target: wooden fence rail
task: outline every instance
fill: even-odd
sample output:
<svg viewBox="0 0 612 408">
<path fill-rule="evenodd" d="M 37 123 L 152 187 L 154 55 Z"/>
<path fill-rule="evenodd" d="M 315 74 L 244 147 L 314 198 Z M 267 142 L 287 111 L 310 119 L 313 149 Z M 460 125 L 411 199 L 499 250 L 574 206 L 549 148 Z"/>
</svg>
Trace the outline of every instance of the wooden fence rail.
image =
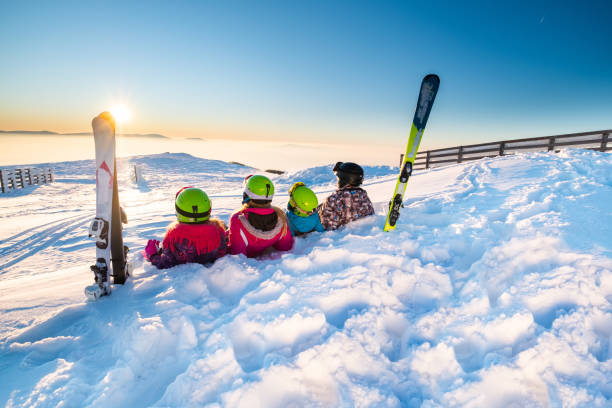
<svg viewBox="0 0 612 408">
<path fill-rule="evenodd" d="M 24 188 L 28 186 L 49 183 L 53 182 L 53 174 L 51 168 L 39 169 L 41 168 L 21 168 L 13 170 L 5 169 L 0 169 L 0 191 L 3 193 L 20 188 Z"/>
<path fill-rule="evenodd" d="M 608 144 L 612 130 L 597 131 L 530 138 L 506 140 L 502 141 L 445 148 L 419 152 L 415 160 L 414 169 L 424 169 L 454 163 L 458 163 L 485 158 L 512 154 L 522 151 L 556 151 L 560 148 L 567 147 L 577 147 L 605 152 L 612 149 Z"/>
</svg>

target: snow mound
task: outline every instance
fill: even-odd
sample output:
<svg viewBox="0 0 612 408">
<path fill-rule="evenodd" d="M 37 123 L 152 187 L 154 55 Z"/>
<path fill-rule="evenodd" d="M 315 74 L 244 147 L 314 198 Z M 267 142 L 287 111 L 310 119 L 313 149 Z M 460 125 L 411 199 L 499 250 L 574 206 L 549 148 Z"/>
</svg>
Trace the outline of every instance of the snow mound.
<svg viewBox="0 0 612 408">
<path fill-rule="evenodd" d="M 337 181 L 336 177 L 332 170 L 334 165 L 330 164 L 325 166 L 319 166 L 287 173 L 281 176 L 274 178 L 274 182 L 283 188 L 289 189 L 293 183 L 300 181 L 304 182 L 309 186 L 319 186 L 319 188 L 325 187 L 326 190 L 334 189 L 336 185 Z M 399 169 L 388 166 L 362 166 L 364 170 L 364 179 L 366 183 L 370 182 L 381 177 L 397 176 Z"/>
<path fill-rule="evenodd" d="M 67 219 L 55 191 L 74 191 L 74 185 L 58 182 L 55 190 L 44 187 L 35 193 L 48 195 L 46 211 L 46 225 L 37 224 L 0 236 L 0 251 L 3 261 L 0 284 L 0 401 L 11 407 L 89 406 L 94 407 L 198 407 L 205 406 L 256 407 L 317 406 L 404 407 L 610 406 L 612 402 L 612 216 L 612 155 L 575 149 L 557 154 L 529 153 L 417 172 L 411 179 L 396 232 L 383 233 L 384 209 L 396 182 L 391 172 L 371 173 L 366 187 L 379 213 L 334 232 L 316 233 L 297 239 L 293 250 L 256 259 L 228 255 L 209 267 L 193 264 L 157 271 L 137 253 L 149 238 L 160 238 L 173 213 L 165 211 L 172 194 L 124 186 L 121 193 L 131 220 L 125 231 L 136 264 L 135 277 L 96 303 L 84 303 L 81 290 L 91 279 L 87 269 L 94 252 L 81 235 L 88 213 L 82 208 Z M 287 185 L 298 178 L 321 192 L 333 182 L 326 166 L 279 177 L 276 182 Z M 161 170 L 164 157 L 135 158 L 186 185 L 180 159 Z M 35 204 L 23 196 L 0 200 L 3 220 L 24 221 L 16 208 Z M 213 214 L 225 219 L 239 204 L 239 196 L 213 197 Z M 217 165 L 226 189 L 239 189 L 231 179 L 242 170 Z M 91 199 L 83 194 L 79 199 L 82 207 Z M 65 282 L 81 280 L 74 288 Z"/>
</svg>

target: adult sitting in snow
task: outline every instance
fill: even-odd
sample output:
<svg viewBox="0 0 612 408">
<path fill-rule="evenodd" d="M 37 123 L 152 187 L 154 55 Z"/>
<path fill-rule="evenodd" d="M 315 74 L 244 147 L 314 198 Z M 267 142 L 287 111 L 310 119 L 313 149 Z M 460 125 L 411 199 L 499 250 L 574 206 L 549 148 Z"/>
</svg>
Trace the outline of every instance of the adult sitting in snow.
<svg viewBox="0 0 612 408">
<path fill-rule="evenodd" d="M 374 208 L 365 190 L 359 187 L 362 183 L 364 174 L 362 167 L 357 164 L 349 162 L 337 162 L 333 169 L 338 179 L 338 189 L 330 196 L 318 207 L 318 211 L 322 225 L 327 230 L 334 230 L 352 221 L 374 214 Z"/>
<path fill-rule="evenodd" d="M 210 218 L 211 208 L 211 203 L 206 193 L 199 188 L 185 187 L 177 192 L 175 199 L 175 206 L 177 221 L 169 225 L 160 248 L 158 240 L 149 240 L 145 252 L 146 258 L 159 269 L 169 268 L 179 264 L 190 263 L 208 264 L 223 256 L 227 253 L 228 242 L 226 228 L 222 221 Z"/>
<path fill-rule="evenodd" d="M 293 245 L 293 238 L 284 212 L 280 209 L 271 205 L 274 192 L 274 186 L 270 179 L 262 175 L 254 175 L 246 177 L 243 197 L 243 208 L 235 212 L 230 218 L 229 235 L 230 254 L 244 254 L 249 257 L 255 257 L 260 255 L 269 248 L 284 251 L 290 250 Z"/>
</svg>

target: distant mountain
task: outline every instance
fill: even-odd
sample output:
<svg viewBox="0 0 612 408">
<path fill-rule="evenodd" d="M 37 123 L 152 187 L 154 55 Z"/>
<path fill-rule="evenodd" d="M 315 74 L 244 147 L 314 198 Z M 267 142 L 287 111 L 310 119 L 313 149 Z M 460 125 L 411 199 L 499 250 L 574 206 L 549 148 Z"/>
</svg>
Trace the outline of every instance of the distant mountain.
<svg viewBox="0 0 612 408">
<path fill-rule="evenodd" d="M 60 133 L 49 131 L 44 130 L 38 131 L 34 131 L 18 130 L 10 131 L 0 130 L 0 133 L 4 134 L 8 133 L 13 134 L 27 134 L 48 135 L 57 135 Z"/>
<path fill-rule="evenodd" d="M 117 136 L 124 137 L 143 137 L 156 138 L 160 138 L 169 139 L 169 137 L 159 134 L 151 133 L 149 134 L 120 134 Z"/>
<path fill-rule="evenodd" d="M 88 136 L 93 134 L 90 132 L 81 132 L 61 133 L 43 130 L 44 131 L 37 131 L 15 130 L 14 131 L 0 130 L 0 134 L 11 134 L 34 135 L 43 135 L 66 136 Z M 146 134 L 128 133 L 126 134 L 118 134 L 118 136 L 123 137 L 127 137 L 134 138 L 139 137 L 158 138 L 169 139 L 169 137 L 160 134 L 152 133 Z"/>
</svg>

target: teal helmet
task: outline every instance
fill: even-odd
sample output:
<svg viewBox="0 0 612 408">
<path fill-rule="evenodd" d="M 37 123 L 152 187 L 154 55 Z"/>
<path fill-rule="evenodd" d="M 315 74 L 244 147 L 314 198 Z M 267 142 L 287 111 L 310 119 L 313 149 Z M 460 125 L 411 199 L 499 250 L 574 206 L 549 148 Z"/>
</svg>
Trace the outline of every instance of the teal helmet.
<svg viewBox="0 0 612 408">
<path fill-rule="evenodd" d="M 209 220 L 211 211 L 211 203 L 209 198 L 205 192 L 199 188 L 189 187 L 185 187 L 176 193 L 175 207 L 176 214 L 178 222 L 187 223 L 201 223 Z"/>
<path fill-rule="evenodd" d="M 245 182 L 243 196 L 243 204 L 253 199 L 257 202 L 269 202 L 272 200 L 274 193 L 274 186 L 272 182 L 268 177 L 261 175 L 251 175 L 245 178 Z"/>
<path fill-rule="evenodd" d="M 295 214 L 299 216 L 306 217 L 312 214 L 318 205 L 318 199 L 314 192 L 302 182 L 298 182 L 293 185 L 289 191 L 289 204 L 293 209 Z"/>
</svg>

